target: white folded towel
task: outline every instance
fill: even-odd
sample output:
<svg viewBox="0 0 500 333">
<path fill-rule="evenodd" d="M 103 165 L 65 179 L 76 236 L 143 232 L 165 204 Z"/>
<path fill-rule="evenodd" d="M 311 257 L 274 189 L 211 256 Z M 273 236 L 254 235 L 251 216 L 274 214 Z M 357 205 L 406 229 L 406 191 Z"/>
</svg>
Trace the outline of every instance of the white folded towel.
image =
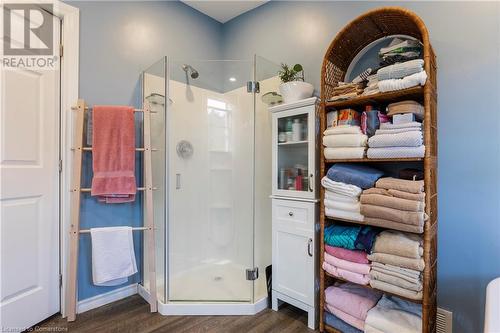
<svg viewBox="0 0 500 333">
<path fill-rule="evenodd" d="M 365 147 L 367 143 L 368 137 L 363 134 L 340 134 L 338 135 L 329 135 L 323 136 L 323 145 L 327 147 L 333 148 L 338 147 Z"/>
<path fill-rule="evenodd" d="M 416 131 L 422 131 L 422 129 L 418 127 L 406 127 L 408 128 L 403 128 L 385 129 L 377 129 L 375 133 L 375 135 L 382 134 L 394 134 L 407 132 Z"/>
<path fill-rule="evenodd" d="M 364 220 L 364 216 L 359 213 L 337 209 L 333 209 L 331 208 L 325 207 L 325 214 L 327 217 L 334 218 L 338 218 L 348 220 L 356 221 L 360 221 L 360 222 Z"/>
<path fill-rule="evenodd" d="M 427 75 L 425 71 L 421 71 L 421 72 L 410 75 L 405 77 L 401 79 L 392 79 L 379 81 L 378 86 L 380 91 L 383 92 L 393 91 L 406 89 L 412 87 L 420 85 L 423 86 L 427 79 Z"/>
<path fill-rule="evenodd" d="M 411 158 L 415 157 L 418 158 L 424 157 L 425 153 L 425 146 L 423 145 L 418 147 L 395 147 L 373 148 L 369 148 L 367 151 L 367 157 L 370 158 Z"/>
<path fill-rule="evenodd" d="M 324 148 L 324 157 L 327 159 L 360 159 L 364 157 L 366 149 L 366 147 L 342 147 L 330 148 L 326 147 L 328 148 Z"/>
<path fill-rule="evenodd" d="M 346 203 L 354 204 L 359 203 L 359 202 L 358 198 L 348 196 L 336 193 L 330 190 L 326 189 L 325 190 L 325 199 L 328 200 L 341 202 Z"/>
<path fill-rule="evenodd" d="M 422 127 L 422 123 L 418 122 L 412 122 L 400 124 L 394 124 L 387 122 L 385 123 L 381 123 L 380 125 L 380 129 L 388 129 L 386 130 L 393 129 L 397 129 L 416 128 L 421 129 Z"/>
<path fill-rule="evenodd" d="M 134 250 L 132 227 L 119 227 L 90 228 L 92 251 L 92 266 L 93 284 L 100 286 L 113 286 L 122 284 L 127 282 L 129 276 L 137 273 L 137 268 Z"/>
<path fill-rule="evenodd" d="M 423 137 L 421 131 L 409 131 L 411 132 L 406 132 L 391 134 L 377 134 L 371 137 L 368 142 L 370 148 L 385 147 L 420 147 L 423 143 Z"/>
<path fill-rule="evenodd" d="M 362 134 L 362 132 L 360 128 L 360 126 L 346 125 L 337 125 L 339 126 L 330 127 L 326 129 L 323 133 L 325 135 L 348 134 Z"/>
<path fill-rule="evenodd" d="M 325 207 L 327 208 L 340 210 L 357 213 L 359 214 L 360 212 L 360 204 L 359 202 L 355 203 L 349 203 L 325 199 L 324 202 Z"/>
<path fill-rule="evenodd" d="M 377 79 L 380 81 L 392 79 L 400 79 L 423 71 L 424 60 L 420 59 L 414 59 L 406 62 L 398 63 L 381 68 L 377 72 Z"/>
<path fill-rule="evenodd" d="M 321 183 L 324 188 L 336 193 L 355 198 L 359 197 L 362 191 L 363 190 L 359 187 L 354 185 L 342 183 L 343 182 L 337 182 L 330 179 L 326 176 L 325 176 L 321 179 Z"/>
</svg>

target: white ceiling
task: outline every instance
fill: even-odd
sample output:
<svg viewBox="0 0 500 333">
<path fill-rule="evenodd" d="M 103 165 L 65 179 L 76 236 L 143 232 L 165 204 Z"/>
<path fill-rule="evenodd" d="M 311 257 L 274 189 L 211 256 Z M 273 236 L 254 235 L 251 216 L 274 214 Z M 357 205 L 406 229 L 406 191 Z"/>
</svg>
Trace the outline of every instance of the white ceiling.
<svg viewBox="0 0 500 333">
<path fill-rule="evenodd" d="M 180 0 L 185 4 L 205 14 L 222 23 L 224 23 L 238 16 L 263 4 L 270 0 L 258 1 L 260 0 L 250 1 L 241 0 L 243 1 L 227 0 L 223 1 L 201 0 L 194 1 L 186 0 L 187 1 Z"/>
</svg>

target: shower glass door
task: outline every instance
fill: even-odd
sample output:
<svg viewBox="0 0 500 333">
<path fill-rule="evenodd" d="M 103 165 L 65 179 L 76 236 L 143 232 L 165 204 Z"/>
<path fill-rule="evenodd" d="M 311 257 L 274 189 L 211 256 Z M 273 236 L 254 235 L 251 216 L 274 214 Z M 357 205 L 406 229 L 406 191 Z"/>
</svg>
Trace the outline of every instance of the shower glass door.
<svg viewBox="0 0 500 333">
<path fill-rule="evenodd" d="M 247 280 L 246 270 L 254 267 L 254 157 L 255 103 L 254 92 L 247 92 L 247 81 L 254 81 L 254 61 L 183 61 L 170 60 L 168 64 L 168 95 L 170 102 L 167 106 L 167 186 L 168 190 L 167 207 L 167 291 L 168 301 L 236 302 L 253 302 L 253 281 Z"/>
</svg>

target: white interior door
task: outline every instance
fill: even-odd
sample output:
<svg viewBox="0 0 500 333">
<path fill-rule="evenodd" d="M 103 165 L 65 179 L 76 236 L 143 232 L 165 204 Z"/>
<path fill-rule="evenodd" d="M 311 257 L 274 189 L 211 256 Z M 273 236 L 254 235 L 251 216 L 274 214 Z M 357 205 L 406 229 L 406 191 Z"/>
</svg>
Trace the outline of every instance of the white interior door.
<svg viewBox="0 0 500 333">
<path fill-rule="evenodd" d="M 59 70 L 47 70 L 1 69 L 0 150 L 0 171 L 1 183 L 0 202 L 1 218 L 0 225 L 1 259 L 0 303 L 2 331 L 29 327 L 60 311 L 59 262 L 59 81 Z M 59 20 L 54 17 L 54 36 L 59 36 Z"/>
</svg>

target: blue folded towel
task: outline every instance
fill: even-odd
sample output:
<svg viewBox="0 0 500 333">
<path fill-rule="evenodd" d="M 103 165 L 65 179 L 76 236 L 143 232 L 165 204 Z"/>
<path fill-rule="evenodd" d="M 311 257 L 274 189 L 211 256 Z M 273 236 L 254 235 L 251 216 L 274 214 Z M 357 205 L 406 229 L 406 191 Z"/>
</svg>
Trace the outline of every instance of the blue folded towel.
<svg viewBox="0 0 500 333">
<path fill-rule="evenodd" d="M 351 250 L 363 250 L 368 253 L 370 253 L 375 239 L 380 230 L 369 226 L 349 226 L 334 224 L 324 228 L 324 242 L 331 246 L 340 247 Z"/>
<path fill-rule="evenodd" d="M 356 164 L 340 163 L 335 164 L 328 170 L 327 175 L 328 178 L 334 181 L 340 182 L 357 186 L 363 189 L 365 189 L 373 187 L 378 179 L 385 174 L 381 171 L 376 169 L 368 166 Z"/>
<path fill-rule="evenodd" d="M 324 321 L 327 325 L 332 327 L 344 333 L 362 333 L 362 331 L 350 325 L 329 312 L 325 311 L 324 314 Z"/>
</svg>

